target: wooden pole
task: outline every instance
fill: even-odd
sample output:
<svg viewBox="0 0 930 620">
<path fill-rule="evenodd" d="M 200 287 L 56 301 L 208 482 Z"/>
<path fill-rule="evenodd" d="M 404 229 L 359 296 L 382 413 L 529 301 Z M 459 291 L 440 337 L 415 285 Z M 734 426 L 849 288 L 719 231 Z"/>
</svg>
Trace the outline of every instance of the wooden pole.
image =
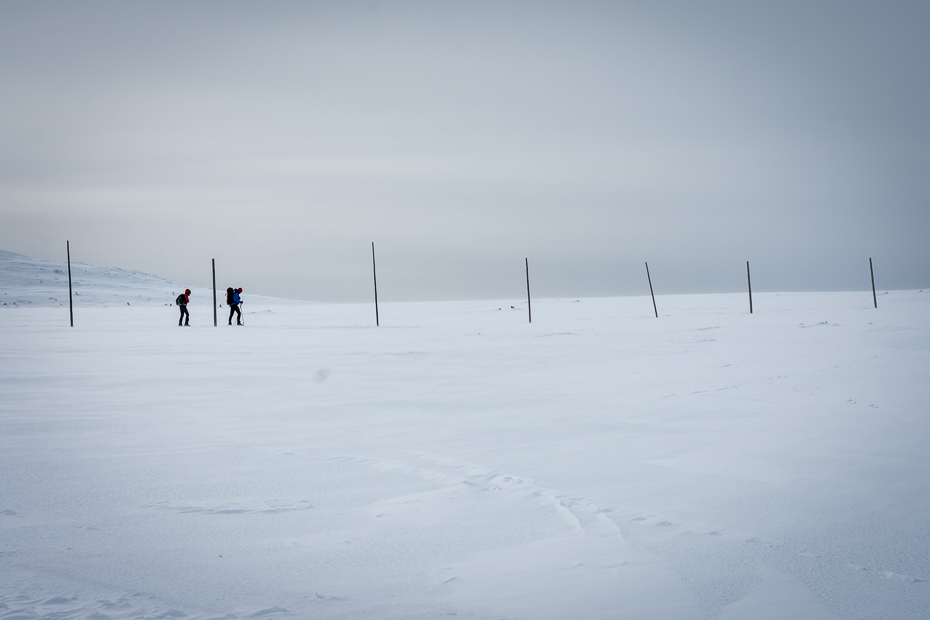
<svg viewBox="0 0 930 620">
<path fill-rule="evenodd" d="M 217 327 L 217 312 L 216 289 L 215 266 L 215 259 L 211 259 L 212 269 L 213 298 L 213 308 L 214 326 Z"/>
<path fill-rule="evenodd" d="M 70 244 L 69 240 L 66 240 L 67 261 L 68 265 L 69 291 L 69 304 L 70 326 L 73 327 L 73 308 L 72 285 L 72 281 L 70 259 Z"/>
<path fill-rule="evenodd" d="M 378 296 L 377 291 L 376 263 L 375 258 L 375 246 L 373 241 L 372 243 L 372 255 L 373 269 L 374 291 L 375 306 L 376 316 L 376 326 L 379 326 Z"/>
<path fill-rule="evenodd" d="M 529 323 L 533 322 L 532 321 L 531 303 L 530 286 L 529 273 L 528 264 L 528 258 L 526 258 L 526 272 L 527 290 L 528 312 Z"/>
<path fill-rule="evenodd" d="M 870 262 L 870 270 L 872 286 L 874 307 L 877 309 L 877 297 L 875 285 L 874 272 L 871 256 L 869 260 Z"/>
<path fill-rule="evenodd" d="M 751 285 L 750 264 L 748 260 L 746 263 L 747 269 L 747 277 L 749 296 L 749 300 L 750 312 L 752 315 L 753 311 L 752 296 Z"/>
<path fill-rule="evenodd" d="M 649 282 L 650 290 L 654 307 L 655 316 L 658 318 L 657 308 L 656 305 L 653 288 L 651 281 L 651 277 L 648 266 L 648 262 L 645 262 L 647 273 L 647 278 Z"/>
</svg>

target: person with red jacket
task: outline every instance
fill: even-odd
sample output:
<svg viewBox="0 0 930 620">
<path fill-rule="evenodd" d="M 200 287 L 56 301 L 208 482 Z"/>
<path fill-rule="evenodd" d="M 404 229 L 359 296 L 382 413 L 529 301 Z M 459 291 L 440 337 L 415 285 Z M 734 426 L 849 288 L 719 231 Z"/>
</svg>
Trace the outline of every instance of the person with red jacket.
<svg viewBox="0 0 930 620">
<path fill-rule="evenodd" d="M 187 309 L 187 305 L 189 302 L 189 297 L 191 293 L 190 289 L 186 289 L 184 293 L 180 294 L 176 299 L 176 304 L 179 306 L 180 310 L 179 326 L 186 325 L 184 326 L 189 326 L 189 313 Z"/>
</svg>

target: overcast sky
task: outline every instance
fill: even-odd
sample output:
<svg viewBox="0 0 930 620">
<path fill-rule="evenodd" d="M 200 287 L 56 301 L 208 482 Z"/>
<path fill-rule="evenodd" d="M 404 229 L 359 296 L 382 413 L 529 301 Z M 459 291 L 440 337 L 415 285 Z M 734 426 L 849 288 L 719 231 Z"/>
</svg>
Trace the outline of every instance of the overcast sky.
<svg viewBox="0 0 930 620">
<path fill-rule="evenodd" d="M 73 260 L 146 271 L 192 284 L 210 285 L 210 258 L 217 258 L 219 286 L 238 285 L 253 293 L 329 301 L 361 301 L 371 298 L 371 241 L 377 243 L 380 299 L 519 298 L 525 291 L 523 258 L 528 257 L 536 297 L 648 294 L 643 261 L 649 261 L 657 293 L 738 291 L 745 287 L 745 260 L 751 260 L 757 290 L 868 290 L 868 258 L 874 257 L 879 288 L 930 288 L 930 2 L 773 2 L 365 2 L 0 2 L 0 249 L 60 260 L 70 238 Z"/>
</svg>

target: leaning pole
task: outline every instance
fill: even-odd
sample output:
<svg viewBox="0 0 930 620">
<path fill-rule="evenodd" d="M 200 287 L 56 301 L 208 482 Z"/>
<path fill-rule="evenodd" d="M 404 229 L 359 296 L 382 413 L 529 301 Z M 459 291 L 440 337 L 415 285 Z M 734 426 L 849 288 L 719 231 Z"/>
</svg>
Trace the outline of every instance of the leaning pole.
<svg viewBox="0 0 930 620">
<path fill-rule="evenodd" d="M 532 321 L 531 303 L 530 286 L 529 274 L 528 263 L 528 258 L 529 257 L 525 258 L 526 268 L 527 295 L 528 309 L 528 322 L 531 323 Z"/>
<path fill-rule="evenodd" d="M 373 241 L 372 243 L 372 257 L 373 269 L 374 291 L 374 296 L 376 316 L 376 326 L 379 326 L 378 299 L 377 288 L 376 266 L 375 257 L 375 246 Z"/>
<path fill-rule="evenodd" d="M 749 306 L 750 314 L 753 314 L 752 294 L 751 284 L 750 265 L 749 261 L 746 262 L 747 272 L 747 278 L 749 298 Z"/>
<path fill-rule="evenodd" d="M 68 269 L 69 293 L 69 304 L 70 326 L 73 327 L 73 309 L 72 286 L 72 281 L 70 259 L 70 244 L 69 240 L 66 240 L 67 261 Z"/>
<path fill-rule="evenodd" d="M 651 282 L 651 277 L 648 265 L 648 262 L 645 262 L 646 269 L 647 273 L 647 278 L 649 283 L 650 291 L 654 308 L 655 317 L 658 318 L 657 308 L 654 293 L 653 286 Z"/>
</svg>

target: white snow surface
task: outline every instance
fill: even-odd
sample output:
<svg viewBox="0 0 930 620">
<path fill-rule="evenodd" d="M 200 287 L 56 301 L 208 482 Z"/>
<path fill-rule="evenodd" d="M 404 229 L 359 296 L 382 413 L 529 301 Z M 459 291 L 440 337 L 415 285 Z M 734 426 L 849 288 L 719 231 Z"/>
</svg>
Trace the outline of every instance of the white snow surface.
<svg viewBox="0 0 930 620">
<path fill-rule="evenodd" d="M 246 325 L 214 327 L 208 290 L 194 289 L 191 328 L 179 328 L 171 294 L 183 285 L 135 272 L 77 266 L 75 327 L 68 327 L 67 282 L 59 264 L 3 253 L 0 260 L 0 443 L 0 620 L 95 618 L 570 619 L 926 619 L 930 614 L 930 293 L 890 290 L 872 308 L 871 292 L 755 294 L 752 316 L 745 295 L 659 296 L 657 320 L 649 298 L 534 299 L 532 324 L 527 323 L 525 300 L 382 304 L 379 328 L 370 305 L 312 304 L 244 296 Z"/>
</svg>

